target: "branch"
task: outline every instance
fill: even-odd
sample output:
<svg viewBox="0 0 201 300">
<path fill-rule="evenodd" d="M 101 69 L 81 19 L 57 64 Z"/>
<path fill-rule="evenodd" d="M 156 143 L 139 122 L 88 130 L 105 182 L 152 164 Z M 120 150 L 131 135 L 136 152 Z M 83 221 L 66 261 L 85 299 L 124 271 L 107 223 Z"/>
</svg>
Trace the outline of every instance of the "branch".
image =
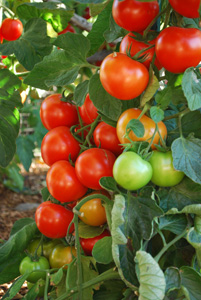
<svg viewBox="0 0 201 300">
<path fill-rule="evenodd" d="M 87 58 L 87 62 L 91 64 L 93 64 L 98 61 L 102 61 L 106 56 L 114 52 L 111 50 L 107 50 L 105 49 L 97 52 L 93 55 Z"/>
<path fill-rule="evenodd" d="M 75 15 L 71 18 L 70 23 L 75 26 L 83 30 L 85 30 L 89 32 L 90 30 L 91 32 L 92 27 L 92 23 L 90 23 L 84 18 L 76 14 L 73 14 Z"/>
</svg>

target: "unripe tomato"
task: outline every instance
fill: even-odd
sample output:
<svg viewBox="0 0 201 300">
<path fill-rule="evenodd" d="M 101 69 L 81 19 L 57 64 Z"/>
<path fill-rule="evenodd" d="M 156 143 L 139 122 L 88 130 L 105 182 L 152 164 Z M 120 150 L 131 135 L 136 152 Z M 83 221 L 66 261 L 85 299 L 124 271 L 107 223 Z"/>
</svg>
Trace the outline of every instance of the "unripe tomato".
<svg viewBox="0 0 201 300">
<path fill-rule="evenodd" d="M 56 245 L 61 243 L 62 242 L 58 239 L 54 239 L 52 240 L 43 242 L 43 243 L 42 247 L 41 244 L 37 250 L 37 255 L 40 256 L 43 248 L 43 256 L 49 259 L 49 256 L 52 250 Z M 28 252 L 32 255 L 34 255 L 37 248 L 40 242 L 40 238 L 39 238 L 31 241 L 27 248 Z"/>
<path fill-rule="evenodd" d="M 75 247 L 66 246 L 62 244 L 56 246 L 55 247 L 52 251 L 49 257 L 49 260 L 51 268 L 60 268 L 67 264 L 71 263 L 72 259 L 73 261 L 73 256 L 77 257 L 76 256 L 76 252 Z M 65 266 L 64 269 L 67 269 L 68 266 Z"/>
<path fill-rule="evenodd" d="M 98 114 L 97 109 L 94 105 L 89 96 L 89 94 L 87 94 L 83 105 L 80 107 L 78 107 L 80 115 L 82 119 L 85 124 L 90 124 L 97 118 Z"/>
<path fill-rule="evenodd" d="M 92 251 L 95 244 L 95 243 L 101 239 L 106 236 L 110 236 L 110 232 L 108 230 L 104 230 L 103 233 L 98 236 L 91 238 L 80 238 L 80 243 L 85 254 L 85 255 L 90 256 L 92 255 Z"/>
<path fill-rule="evenodd" d="M 16 19 L 7 18 L 3 20 L 1 27 L 1 34 L 4 39 L 8 41 L 13 41 L 18 39 L 21 35 L 23 30 L 23 26 L 21 21 L 17 19 Z"/>
<path fill-rule="evenodd" d="M 201 0 L 169 0 L 169 2 L 175 11 L 184 16 L 188 18 L 199 18 L 199 8 L 201 1 Z"/>
</svg>

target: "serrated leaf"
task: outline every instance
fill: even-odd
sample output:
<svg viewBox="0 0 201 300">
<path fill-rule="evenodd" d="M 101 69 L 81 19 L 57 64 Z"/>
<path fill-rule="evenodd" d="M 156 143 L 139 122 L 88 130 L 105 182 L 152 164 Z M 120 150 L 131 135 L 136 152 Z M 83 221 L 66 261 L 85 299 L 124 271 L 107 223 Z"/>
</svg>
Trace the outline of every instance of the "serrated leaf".
<svg viewBox="0 0 201 300">
<path fill-rule="evenodd" d="M 119 190 L 116 182 L 113 177 L 102 177 L 99 182 L 101 186 L 102 187 L 106 190 L 110 192 L 118 192 Z"/>
<path fill-rule="evenodd" d="M 162 230 L 167 230 L 172 232 L 177 235 L 181 234 L 183 232 L 187 225 L 187 220 L 185 215 L 168 215 L 161 217 L 159 220 L 159 229 Z"/>
<path fill-rule="evenodd" d="M 57 272 L 51 275 L 51 281 L 56 285 L 58 285 L 62 279 L 63 277 L 63 273 L 64 273 L 62 268 L 60 268 Z"/>
<path fill-rule="evenodd" d="M 114 20 L 112 16 L 112 14 L 110 17 L 109 28 L 107 28 L 107 29 L 104 33 L 104 37 L 108 43 L 112 42 L 118 38 L 123 36 L 125 35 L 127 31 L 121 27 L 117 25 L 117 24 Z"/>
<path fill-rule="evenodd" d="M 17 147 L 17 153 L 26 171 L 28 172 L 32 162 L 32 158 L 34 157 L 33 152 L 34 148 L 35 150 L 35 145 L 33 141 L 28 137 L 30 136 L 25 136 L 19 135 L 16 141 Z"/>
<path fill-rule="evenodd" d="M 180 274 L 179 269 L 178 269 L 174 267 L 170 267 L 168 268 L 167 268 L 165 272 L 166 286 L 166 292 L 167 292 L 171 291 L 175 289 L 179 289 L 181 285 L 181 278 Z"/>
<path fill-rule="evenodd" d="M 164 112 L 161 108 L 154 106 L 152 106 L 150 110 L 150 115 L 152 119 L 155 123 L 158 123 L 164 119 Z"/>
<path fill-rule="evenodd" d="M 94 246 L 92 251 L 92 255 L 98 263 L 104 264 L 108 264 L 113 261 L 112 252 L 112 238 L 110 237 L 105 237 L 96 242 Z"/>
<path fill-rule="evenodd" d="M 156 102 L 161 105 L 159 106 L 163 109 L 167 108 L 171 101 L 173 92 L 172 90 L 172 86 L 168 87 L 167 87 L 160 91 L 158 91 L 155 97 Z"/>
<path fill-rule="evenodd" d="M 14 296 L 18 293 L 21 288 L 22 285 L 28 276 L 30 274 L 25 273 L 25 274 L 17 278 L 15 281 L 4 295 L 2 298 L 2 300 L 9 300 L 13 299 Z"/>
<path fill-rule="evenodd" d="M 201 275 L 192 268 L 185 266 L 183 267 L 182 267 L 180 271 L 181 277 L 181 282 L 182 286 L 186 289 L 190 300 L 196 300 L 201 299 Z"/>
<path fill-rule="evenodd" d="M 188 232 L 187 231 L 187 236 L 186 238 L 189 243 L 197 250 L 195 251 L 200 251 L 201 247 L 201 234 L 193 227 L 192 226 Z"/>
<path fill-rule="evenodd" d="M 86 96 L 88 92 L 89 86 L 89 82 L 90 81 L 86 80 L 80 83 L 80 84 L 76 86 L 74 94 L 74 101 L 78 106 L 82 106 L 84 103 Z"/>
<path fill-rule="evenodd" d="M 140 138 L 144 136 L 145 132 L 144 126 L 140 120 L 136 119 L 131 119 L 126 126 L 126 133 L 130 128 L 138 138 Z"/>
<path fill-rule="evenodd" d="M 157 77 L 154 75 L 153 75 L 141 99 L 141 106 L 143 107 L 154 95 L 158 89 L 159 87 L 159 83 Z"/>
<path fill-rule="evenodd" d="M 104 231 L 106 227 L 105 226 L 99 227 L 101 226 L 92 226 L 88 225 L 83 222 L 80 221 L 78 224 L 79 232 L 79 237 L 84 238 L 92 238 L 99 235 Z"/>
<path fill-rule="evenodd" d="M 184 73 L 182 81 L 182 88 L 185 96 L 187 100 L 189 109 L 192 111 L 201 108 L 201 96 L 200 98 L 201 90 L 201 80 L 200 76 L 198 79 L 196 72 L 195 73 L 194 68 L 188 68 Z"/>
</svg>

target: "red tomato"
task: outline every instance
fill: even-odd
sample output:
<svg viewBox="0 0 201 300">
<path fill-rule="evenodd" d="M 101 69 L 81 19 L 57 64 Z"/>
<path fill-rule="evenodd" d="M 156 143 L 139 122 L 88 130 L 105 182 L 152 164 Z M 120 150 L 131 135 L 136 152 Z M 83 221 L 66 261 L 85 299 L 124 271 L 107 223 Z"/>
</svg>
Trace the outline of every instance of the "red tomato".
<svg viewBox="0 0 201 300">
<path fill-rule="evenodd" d="M 175 11 L 182 15 L 183 16 L 190 18 L 199 18 L 199 11 L 198 13 L 199 6 L 201 2 L 201 0 L 169 0 L 169 2 Z"/>
<path fill-rule="evenodd" d="M 127 125 L 130 120 L 138 118 L 142 111 L 140 109 L 134 108 L 130 108 L 123 112 L 120 116 L 117 122 L 117 135 L 120 142 L 121 143 L 130 143 L 130 142 L 126 137 L 125 139 L 126 127 Z M 154 121 L 152 119 L 145 115 L 143 115 L 140 119 L 140 120 L 144 126 L 145 132 L 143 138 L 138 138 L 132 130 L 129 134 L 129 138 L 133 141 L 146 141 L 150 142 L 154 133 L 156 125 Z M 163 139 L 167 136 L 167 129 L 164 123 L 162 121 L 158 123 L 158 127 L 161 135 Z M 158 133 L 156 133 L 151 147 L 152 149 L 156 149 L 155 144 L 159 144 L 160 140 L 160 137 Z"/>
<path fill-rule="evenodd" d="M 62 95 L 60 94 L 53 94 L 44 99 L 41 105 L 40 110 L 40 117 L 43 124 L 45 128 L 49 130 L 59 126 L 66 126 L 70 127 L 78 123 L 78 116 L 76 106 L 70 103 L 65 102 L 61 101 Z"/>
<path fill-rule="evenodd" d="M 82 119 L 85 124 L 90 124 L 97 118 L 98 114 L 97 109 L 94 105 L 89 96 L 89 94 L 88 93 L 85 99 L 84 104 L 80 107 L 78 107 L 80 115 Z"/>
<path fill-rule="evenodd" d="M 147 68 L 142 64 L 130 58 L 125 54 L 121 53 L 112 53 L 105 58 L 102 63 L 100 69 L 100 79 L 103 86 L 106 91 L 112 96 L 122 100 L 129 100 L 139 96 L 146 88 L 148 84 L 149 80 L 149 74 Z"/>
<path fill-rule="evenodd" d="M 94 141 L 96 146 L 110 151 L 116 155 L 117 156 L 122 153 L 123 150 L 119 143 L 119 140 L 117 136 L 116 129 L 117 128 L 110 126 L 112 125 L 107 124 L 104 122 L 100 122 L 95 129 L 93 133 Z"/>
<path fill-rule="evenodd" d="M 89 188 L 96 190 L 102 189 L 99 183 L 100 178 L 104 177 L 105 176 L 112 176 L 112 172 L 113 166 L 114 163 L 116 158 L 114 154 L 108 150 L 96 148 L 91 148 L 87 150 L 86 150 L 80 154 L 75 163 L 75 170 L 78 178 L 82 184 Z"/>
<path fill-rule="evenodd" d="M 115 21 L 119 26 L 129 31 L 141 32 L 144 31 L 151 22 L 157 15 L 159 12 L 159 5 L 157 1 L 146 2 L 142 2 L 135 0 L 125 0 L 121 1 L 117 0 L 114 0 L 112 10 L 112 14 Z"/>
<path fill-rule="evenodd" d="M 80 149 L 79 143 L 77 141 L 73 136 L 71 133 L 69 128 L 65 126 L 60 126 L 50 130 L 44 137 L 42 141 L 41 148 L 41 154 L 43 159 L 46 164 L 50 166 L 57 161 L 62 160 L 69 160 L 69 154 L 74 162 L 79 153 Z"/>
<path fill-rule="evenodd" d="M 199 29 L 193 28 L 169 27 L 161 31 L 156 40 L 156 44 L 155 49 L 157 58 L 163 67 L 170 72 L 175 73 L 183 73 L 187 68 L 192 67 L 196 67 L 201 60 L 201 32 Z"/>
<path fill-rule="evenodd" d="M 103 233 L 98 236 L 91 238 L 80 238 L 80 243 L 85 254 L 86 255 L 90 256 L 92 255 L 92 251 L 95 244 L 95 243 L 101 239 L 106 236 L 110 236 L 110 232 L 108 230 L 104 230 Z"/>
<path fill-rule="evenodd" d="M 49 202 L 51 201 L 46 201 L 39 205 L 37 209 L 36 208 L 35 218 L 36 224 L 40 232 L 46 236 L 46 237 L 53 238 L 61 238 L 65 237 L 67 233 L 68 227 L 73 218 L 74 214 L 70 211 L 68 210 L 64 207 L 60 205 Z M 70 234 L 74 229 L 74 225 L 72 225 L 70 229 Z"/>
<path fill-rule="evenodd" d="M 7 18 L 3 20 L 1 27 L 1 34 L 4 39 L 8 41 L 13 41 L 18 39 L 21 35 L 23 30 L 23 26 L 20 20 L 16 19 Z"/>
<path fill-rule="evenodd" d="M 77 200 L 83 196 L 87 191 L 87 188 L 82 185 L 78 179 L 76 175 L 74 167 L 67 161 L 56 161 L 50 168 L 47 173 L 46 179 L 47 187 L 50 193 L 53 197 L 61 202 L 71 202 Z"/>
<path fill-rule="evenodd" d="M 68 24 L 66 28 L 57 34 L 60 35 L 65 33 L 68 32 L 76 33 L 75 29 L 69 24 Z"/>
</svg>

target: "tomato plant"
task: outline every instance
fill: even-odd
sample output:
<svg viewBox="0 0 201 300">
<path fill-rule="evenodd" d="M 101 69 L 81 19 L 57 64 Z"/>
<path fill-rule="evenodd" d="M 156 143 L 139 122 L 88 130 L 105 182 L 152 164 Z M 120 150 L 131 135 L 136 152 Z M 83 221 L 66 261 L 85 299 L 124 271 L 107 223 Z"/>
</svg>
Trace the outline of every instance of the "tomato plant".
<svg viewBox="0 0 201 300">
<path fill-rule="evenodd" d="M 41 240 L 39 238 L 31 241 L 27 248 L 27 251 L 32 255 L 34 255 L 37 247 L 37 255 L 40 256 L 41 254 L 48 259 L 51 252 L 56 245 L 61 243 L 62 242 L 58 239 L 54 239 L 49 241 L 43 241 L 42 246 L 40 245 L 39 247 L 39 244 Z M 43 249 L 43 253 L 42 251 Z"/>
<path fill-rule="evenodd" d="M 85 124 L 90 124 L 97 118 L 98 114 L 97 109 L 94 105 L 89 96 L 89 94 L 87 94 L 83 105 L 79 107 L 78 107 L 80 115 L 82 119 Z"/>
<path fill-rule="evenodd" d="M 13 41 L 18 39 L 21 35 L 23 31 L 23 27 L 22 23 L 19 19 L 15 19 L 7 18 L 3 20 L 1 27 L 1 34 L 4 39 L 8 41 Z"/>
<path fill-rule="evenodd" d="M 37 292 L 38 290 L 38 295 L 36 296 L 40 297 L 44 297 L 45 287 L 45 280 L 41 279 L 38 280 L 40 281 L 37 281 L 35 289 L 36 289 Z M 34 287 L 34 283 L 28 282 L 27 281 L 27 286 L 28 290 L 29 290 Z M 48 289 L 49 291 L 50 289 L 50 285 Z"/>
<path fill-rule="evenodd" d="M 75 247 L 66 246 L 63 244 L 59 244 L 61 245 L 56 245 L 53 249 L 49 257 L 49 260 L 51 268 L 59 268 L 63 267 L 65 268 L 63 269 L 67 269 L 67 266 L 63 266 L 70 263 L 73 259 L 73 257 L 76 257 L 76 252 Z"/>
<path fill-rule="evenodd" d="M 80 238 L 80 243 L 85 254 L 86 255 L 90 256 L 92 255 L 92 251 L 94 246 L 96 242 L 103 238 L 107 236 L 110 236 L 110 232 L 108 230 L 104 230 L 101 234 L 95 237 L 91 238 Z"/>
<path fill-rule="evenodd" d="M 199 0 L 184 0 L 186 1 L 178 0 L 169 0 L 169 2 L 175 11 L 184 16 L 188 18 L 197 18 L 199 17 L 199 13 L 198 11 L 201 1 Z"/>
</svg>

